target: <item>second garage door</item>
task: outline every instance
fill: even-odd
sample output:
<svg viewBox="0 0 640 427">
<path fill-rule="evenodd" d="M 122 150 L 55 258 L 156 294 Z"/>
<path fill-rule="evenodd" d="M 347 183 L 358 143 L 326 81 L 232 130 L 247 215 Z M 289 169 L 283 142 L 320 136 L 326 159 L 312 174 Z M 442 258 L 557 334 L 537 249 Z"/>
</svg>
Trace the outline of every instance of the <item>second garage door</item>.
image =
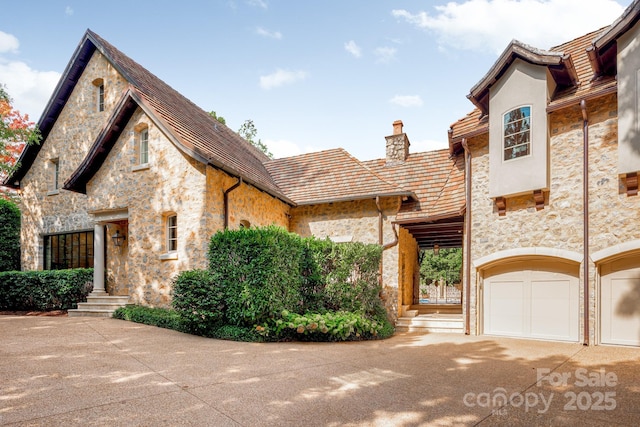
<svg viewBox="0 0 640 427">
<path fill-rule="evenodd" d="M 616 344 L 640 346 L 640 256 L 636 255 L 605 264 L 601 269 L 601 332 L 601 342 L 607 344 Z"/>
<path fill-rule="evenodd" d="M 484 275 L 483 304 L 483 324 L 484 334 L 517 337 L 569 341 L 579 341 L 579 266 L 562 262 L 545 260 L 530 260 L 505 263 L 487 270 Z"/>
</svg>

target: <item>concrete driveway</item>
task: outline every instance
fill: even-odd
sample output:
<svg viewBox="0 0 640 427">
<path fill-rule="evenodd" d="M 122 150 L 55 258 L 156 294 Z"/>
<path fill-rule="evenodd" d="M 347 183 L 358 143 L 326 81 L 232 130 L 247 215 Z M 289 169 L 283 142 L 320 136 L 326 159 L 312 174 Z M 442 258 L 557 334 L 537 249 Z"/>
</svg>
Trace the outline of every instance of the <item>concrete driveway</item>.
<svg viewBox="0 0 640 427">
<path fill-rule="evenodd" d="M 640 349 L 557 343 L 445 334 L 418 335 L 401 334 L 384 341 L 328 344 L 322 343 L 242 343 L 214 340 L 113 319 L 0 316 L 0 425 L 43 426 L 71 425 L 146 426 L 172 425 L 219 426 L 296 426 L 543 425 L 640 425 Z"/>
</svg>

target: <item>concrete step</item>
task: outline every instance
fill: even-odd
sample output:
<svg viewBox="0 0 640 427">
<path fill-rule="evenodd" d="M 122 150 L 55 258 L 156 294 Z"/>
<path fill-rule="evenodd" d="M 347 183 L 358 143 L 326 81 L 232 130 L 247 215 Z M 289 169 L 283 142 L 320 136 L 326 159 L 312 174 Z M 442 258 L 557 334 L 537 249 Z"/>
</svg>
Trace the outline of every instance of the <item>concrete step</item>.
<svg viewBox="0 0 640 427">
<path fill-rule="evenodd" d="M 402 332 L 447 333 L 463 333 L 464 329 L 464 321 L 461 315 L 432 315 L 419 315 L 415 317 L 399 317 L 396 326 L 396 330 Z"/>
<path fill-rule="evenodd" d="M 110 295 L 99 293 L 101 294 L 87 295 L 87 302 L 80 302 L 77 309 L 72 309 L 68 310 L 68 317 L 111 317 L 114 311 L 121 307 L 123 307 L 128 303 L 129 297 L 127 296 L 108 296 Z"/>
<path fill-rule="evenodd" d="M 428 314 L 462 314 L 462 304 L 415 304 L 408 307 L 408 310 L 417 310 L 419 315 Z"/>
</svg>

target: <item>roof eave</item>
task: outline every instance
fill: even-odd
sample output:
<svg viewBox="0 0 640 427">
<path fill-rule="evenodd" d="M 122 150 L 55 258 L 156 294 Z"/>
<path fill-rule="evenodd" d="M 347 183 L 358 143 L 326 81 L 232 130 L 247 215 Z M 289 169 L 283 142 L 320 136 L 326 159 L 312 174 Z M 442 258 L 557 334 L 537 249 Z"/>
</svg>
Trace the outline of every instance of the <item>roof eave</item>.
<svg viewBox="0 0 640 427">
<path fill-rule="evenodd" d="M 4 184 L 12 188 L 20 188 L 19 182 L 22 180 L 32 165 L 66 103 L 78 80 L 96 49 L 94 42 L 88 38 L 89 29 L 78 45 L 60 78 L 52 95 L 49 99 L 38 122 L 37 127 L 40 131 L 41 139 L 39 144 L 35 144 L 27 145 L 21 154 L 18 160 L 19 167 L 14 170 L 4 181 Z"/>
<path fill-rule="evenodd" d="M 355 201 L 371 199 L 375 199 L 377 197 L 410 197 L 417 200 L 417 196 L 414 192 L 406 191 L 400 191 L 398 192 L 376 193 L 360 195 L 356 196 L 348 196 L 335 198 L 319 199 L 315 199 L 307 201 L 301 201 L 297 202 L 297 206 L 304 206 L 333 203 Z"/>
</svg>

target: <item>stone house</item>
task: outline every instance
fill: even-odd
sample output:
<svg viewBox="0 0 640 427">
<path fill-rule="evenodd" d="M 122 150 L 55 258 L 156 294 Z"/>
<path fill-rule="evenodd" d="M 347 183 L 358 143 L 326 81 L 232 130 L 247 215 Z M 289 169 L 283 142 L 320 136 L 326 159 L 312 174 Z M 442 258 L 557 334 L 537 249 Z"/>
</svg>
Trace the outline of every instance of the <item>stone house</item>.
<svg viewBox="0 0 640 427">
<path fill-rule="evenodd" d="M 640 94 L 640 1 L 635 0 L 621 17 L 609 26 L 544 51 L 513 40 L 468 96 L 477 109 L 452 125 L 449 132 L 451 153 L 466 159 L 468 204 L 465 227 L 464 284 L 466 298 L 464 306 L 467 333 L 581 342 L 585 344 L 605 344 L 640 345 L 640 204 L 637 175 L 640 170 Z"/>
<path fill-rule="evenodd" d="M 450 244 L 460 246 L 464 196 L 462 161 L 445 150 L 428 153 L 409 154 L 409 140 L 399 120 L 394 125 L 394 133 L 387 137 L 387 159 L 362 163 L 341 149 L 272 160 L 95 33 L 87 30 L 66 68 L 38 124 L 43 139 L 41 144 L 27 147 L 20 157 L 20 166 L 4 183 L 20 190 L 22 197 L 22 267 L 29 270 L 94 267 L 94 290 L 87 305 L 80 312 L 102 313 L 110 302 L 165 306 L 171 302 L 171 281 L 179 271 L 207 267 L 206 255 L 210 236 L 221 229 L 275 224 L 302 235 L 378 244 L 384 247 L 381 275 L 385 302 L 392 318 L 397 316 L 404 305 L 411 304 L 416 282 L 418 248 L 434 244 L 433 233 L 423 233 L 451 218 L 457 228 Z"/>
</svg>

